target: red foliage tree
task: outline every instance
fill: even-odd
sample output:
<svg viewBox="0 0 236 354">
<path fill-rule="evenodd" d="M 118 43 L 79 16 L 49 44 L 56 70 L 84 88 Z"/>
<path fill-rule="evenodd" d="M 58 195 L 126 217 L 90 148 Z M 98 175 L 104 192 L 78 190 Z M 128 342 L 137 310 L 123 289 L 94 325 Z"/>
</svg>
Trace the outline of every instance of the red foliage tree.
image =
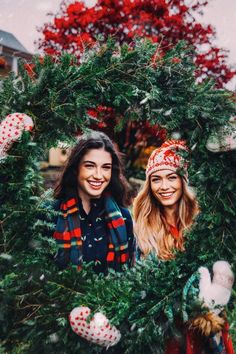
<svg viewBox="0 0 236 354">
<path fill-rule="evenodd" d="M 204 26 L 195 19 L 194 15 L 201 13 L 208 2 L 204 0 L 194 0 L 190 2 L 186 0 L 98 0 L 96 4 L 92 8 L 87 8 L 82 1 L 73 1 L 64 0 L 61 4 L 60 10 L 51 23 L 47 23 L 40 30 L 43 36 L 39 43 L 39 48 L 43 49 L 45 53 L 55 56 L 59 55 L 64 52 L 73 53 L 79 58 L 87 46 L 93 46 L 100 34 L 106 40 L 108 36 L 113 36 L 121 43 L 132 43 L 135 37 L 147 37 L 160 44 L 163 51 L 165 51 L 182 39 L 194 47 L 197 53 L 195 58 L 195 62 L 198 68 L 196 73 L 200 81 L 206 77 L 213 77 L 216 81 L 219 88 L 234 76 L 235 71 L 226 64 L 227 57 L 227 53 L 221 49 L 216 47 L 212 44 L 215 37 L 215 29 L 210 25 Z"/>
<path fill-rule="evenodd" d="M 45 24 L 40 30 L 42 37 L 38 44 L 45 53 L 56 57 L 64 53 L 70 53 L 80 58 L 86 48 L 93 47 L 99 37 L 105 41 L 110 36 L 114 37 L 120 44 L 127 43 L 132 46 L 136 37 L 146 37 L 159 44 L 158 50 L 152 59 L 152 66 L 157 66 L 158 62 L 165 53 L 180 40 L 184 40 L 194 48 L 196 54 L 194 59 L 197 67 L 196 75 L 200 81 L 207 77 L 213 77 L 216 81 L 218 87 L 222 87 L 226 83 L 234 76 L 235 71 L 226 64 L 227 53 L 221 49 L 216 47 L 212 44 L 215 37 L 215 31 L 211 25 L 204 26 L 197 21 L 194 16 L 202 11 L 207 4 L 205 0 L 159 0 L 98 0 L 96 4 L 89 8 L 85 6 L 83 1 L 64 0 L 61 4 L 60 10 L 50 23 Z M 93 129 L 101 129 L 117 142 L 121 150 L 125 151 L 129 158 L 129 166 L 134 166 L 136 160 L 142 150 L 149 146 L 161 144 L 166 136 L 166 131 L 157 125 L 151 126 L 147 123 L 132 121 L 128 122 L 120 134 L 115 133 L 115 127 L 119 122 L 119 115 L 113 107 L 102 106 L 101 101 L 96 108 L 88 109 L 88 115 L 95 118 Z M 179 63 L 182 59 L 174 57 L 172 62 Z"/>
</svg>

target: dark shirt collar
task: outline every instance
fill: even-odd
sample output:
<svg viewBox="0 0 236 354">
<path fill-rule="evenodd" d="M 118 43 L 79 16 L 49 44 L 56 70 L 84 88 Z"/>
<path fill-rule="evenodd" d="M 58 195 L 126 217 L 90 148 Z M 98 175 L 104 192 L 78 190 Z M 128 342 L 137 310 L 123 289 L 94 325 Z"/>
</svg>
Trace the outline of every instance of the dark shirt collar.
<svg viewBox="0 0 236 354">
<path fill-rule="evenodd" d="M 85 216 L 89 215 L 95 211 L 98 213 L 104 210 L 104 197 L 90 199 L 91 207 L 89 214 L 88 214 L 84 211 L 82 202 L 81 198 L 78 197 L 78 202 L 79 210 L 81 215 Z"/>
</svg>

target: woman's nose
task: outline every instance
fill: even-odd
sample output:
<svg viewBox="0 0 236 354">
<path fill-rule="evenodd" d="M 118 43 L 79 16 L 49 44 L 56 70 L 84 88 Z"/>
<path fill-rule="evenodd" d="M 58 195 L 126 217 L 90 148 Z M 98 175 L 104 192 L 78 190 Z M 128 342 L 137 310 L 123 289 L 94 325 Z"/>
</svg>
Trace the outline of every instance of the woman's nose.
<svg viewBox="0 0 236 354">
<path fill-rule="evenodd" d="M 100 168 L 96 168 L 94 172 L 94 178 L 98 179 L 102 179 L 103 175 L 102 177 L 102 170 Z"/>
<path fill-rule="evenodd" d="M 161 183 L 160 188 L 164 190 L 168 189 L 169 185 L 168 184 L 168 180 L 164 179 L 162 179 Z"/>
</svg>

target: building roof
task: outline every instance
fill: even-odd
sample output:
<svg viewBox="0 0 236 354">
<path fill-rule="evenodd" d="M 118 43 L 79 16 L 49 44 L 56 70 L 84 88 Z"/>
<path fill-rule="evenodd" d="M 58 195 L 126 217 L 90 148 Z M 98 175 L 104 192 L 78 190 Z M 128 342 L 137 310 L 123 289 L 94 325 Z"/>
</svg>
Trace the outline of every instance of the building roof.
<svg viewBox="0 0 236 354">
<path fill-rule="evenodd" d="M 1 30 L 0 31 L 0 46 L 5 46 L 12 49 L 16 51 L 20 51 L 21 52 L 30 54 L 28 50 L 22 45 L 12 33 Z"/>
</svg>

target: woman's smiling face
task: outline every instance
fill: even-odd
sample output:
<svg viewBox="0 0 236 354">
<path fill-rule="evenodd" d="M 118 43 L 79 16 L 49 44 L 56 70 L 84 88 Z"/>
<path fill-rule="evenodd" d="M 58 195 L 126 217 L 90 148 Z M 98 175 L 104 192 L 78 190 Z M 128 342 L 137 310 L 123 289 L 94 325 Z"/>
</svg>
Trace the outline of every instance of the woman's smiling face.
<svg viewBox="0 0 236 354">
<path fill-rule="evenodd" d="M 83 157 L 80 162 L 78 168 L 78 175 L 77 179 L 78 183 L 78 193 L 81 199 L 100 198 L 102 194 L 105 189 L 109 184 L 111 179 L 112 169 L 112 157 L 110 153 L 101 148 L 102 149 L 92 149 L 87 152 Z"/>
<path fill-rule="evenodd" d="M 174 172 L 170 170 L 166 169 L 167 170 L 161 170 L 153 173 L 150 177 L 150 184 L 151 190 L 154 196 L 160 203 L 164 207 L 171 207 L 177 205 L 182 195 L 183 191 L 182 180 L 180 176 Z"/>
</svg>

